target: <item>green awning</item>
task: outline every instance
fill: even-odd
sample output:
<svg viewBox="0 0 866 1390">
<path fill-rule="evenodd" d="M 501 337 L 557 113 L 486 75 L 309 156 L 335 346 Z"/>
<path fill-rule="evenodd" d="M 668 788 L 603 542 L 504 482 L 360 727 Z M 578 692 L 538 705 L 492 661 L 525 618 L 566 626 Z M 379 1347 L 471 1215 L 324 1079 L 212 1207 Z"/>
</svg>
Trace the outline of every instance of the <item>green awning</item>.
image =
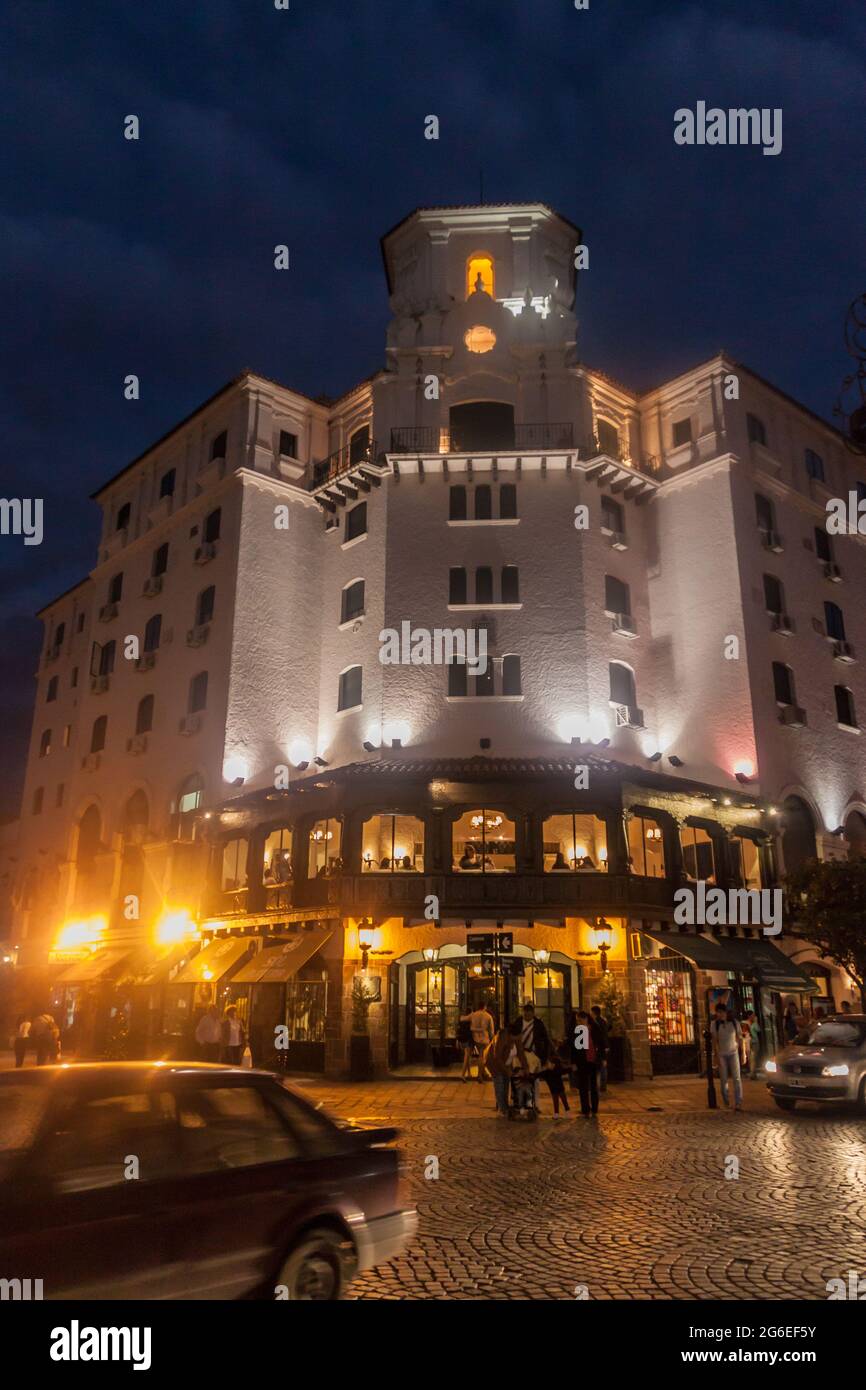
<svg viewBox="0 0 866 1390">
<path fill-rule="evenodd" d="M 757 939 L 733 937 L 707 937 L 692 933 L 677 933 L 641 928 L 641 934 L 649 937 L 661 945 L 681 954 L 702 969 L 752 975 L 765 987 L 781 992 L 818 993 L 818 986 L 808 974 L 766 938 Z"/>
<path fill-rule="evenodd" d="M 731 956 L 724 951 L 729 942 L 712 940 L 693 933 L 680 933 L 651 930 L 641 927 L 641 935 L 649 937 L 661 946 L 680 953 L 693 963 L 706 970 L 726 971 L 737 967 L 733 965 Z"/>
</svg>

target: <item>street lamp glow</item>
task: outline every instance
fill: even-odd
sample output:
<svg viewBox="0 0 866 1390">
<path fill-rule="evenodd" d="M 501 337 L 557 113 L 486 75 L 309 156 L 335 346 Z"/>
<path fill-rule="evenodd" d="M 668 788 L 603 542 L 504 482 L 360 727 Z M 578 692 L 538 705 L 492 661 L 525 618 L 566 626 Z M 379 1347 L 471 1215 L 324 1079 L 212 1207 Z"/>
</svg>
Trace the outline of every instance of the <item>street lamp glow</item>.
<svg viewBox="0 0 866 1390">
<path fill-rule="evenodd" d="M 311 762 L 313 755 L 312 746 L 308 740 L 299 737 L 292 740 L 289 745 L 288 752 L 289 761 L 296 767 L 305 762 Z"/>
<path fill-rule="evenodd" d="M 187 909 L 166 910 L 155 927 L 155 938 L 157 943 L 161 945 L 170 945 L 182 943 L 188 938 L 196 935 L 197 929 Z"/>
<path fill-rule="evenodd" d="M 557 724 L 557 735 L 564 743 L 570 743 L 575 740 L 584 742 L 586 734 L 586 721 L 575 713 L 562 715 Z"/>
<path fill-rule="evenodd" d="M 235 755 L 230 757 L 224 762 L 223 775 L 225 781 L 230 784 L 240 781 L 246 781 L 249 777 L 250 770 L 248 761 L 241 756 Z"/>
</svg>

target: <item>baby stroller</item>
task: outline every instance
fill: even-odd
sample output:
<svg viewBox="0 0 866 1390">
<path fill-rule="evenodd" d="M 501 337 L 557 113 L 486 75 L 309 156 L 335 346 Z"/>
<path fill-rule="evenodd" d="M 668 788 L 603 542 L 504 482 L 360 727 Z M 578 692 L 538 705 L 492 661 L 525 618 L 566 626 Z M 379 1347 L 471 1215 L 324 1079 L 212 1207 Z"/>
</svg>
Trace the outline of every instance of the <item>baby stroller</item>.
<svg viewBox="0 0 866 1390">
<path fill-rule="evenodd" d="M 508 1109 L 508 1120 L 515 1120 L 537 1121 L 538 1113 L 535 1101 L 535 1079 L 531 1071 L 514 1071 L 511 1077 L 510 1088 L 510 1097 Z"/>
</svg>

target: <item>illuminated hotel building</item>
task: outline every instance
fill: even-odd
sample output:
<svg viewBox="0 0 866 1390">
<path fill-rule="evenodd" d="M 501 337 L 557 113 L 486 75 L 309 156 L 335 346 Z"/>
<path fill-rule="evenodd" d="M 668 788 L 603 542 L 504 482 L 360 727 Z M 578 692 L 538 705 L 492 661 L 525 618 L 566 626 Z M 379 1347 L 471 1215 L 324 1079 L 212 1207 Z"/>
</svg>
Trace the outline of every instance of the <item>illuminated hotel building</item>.
<svg viewBox="0 0 866 1390">
<path fill-rule="evenodd" d="M 139 1047 L 185 1046 L 196 1010 L 209 998 L 237 1000 L 251 1025 L 256 1061 L 343 1073 L 349 1061 L 353 981 L 376 995 L 366 1020 L 377 1070 L 452 1057 L 459 1015 L 482 993 L 502 1018 L 531 998 L 554 1034 L 563 1034 L 568 1008 L 594 1002 L 603 984 L 601 948 L 624 1001 L 626 1067 L 637 1073 L 695 1069 L 710 989 L 733 986 L 739 1008 L 758 1006 L 770 1037 L 783 999 L 857 999 L 846 976 L 787 933 L 774 943 L 755 926 L 677 928 L 673 894 L 684 881 L 766 887 L 803 858 L 860 852 L 866 839 L 864 757 L 857 716 L 866 706 L 859 655 L 866 647 L 861 538 L 826 535 L 825 500 L 857 488 L 856 468 L 838 432 L 723 353 L 653 389 L 638 394 L 581 361 L 574 308 L 580 230 L 543 204 L 417 209 L 382 239 L 391 309 L 384 368 L 336 400 L 311 399 L 250 372 L 228 384 L 95 494 L 105 517 L 96 565 L 86 580 L 48 606 L 16 862 L 13 936 L 21 972 L 48 970 L 68 1029 L 121 998 Z M 380 633 L 407 623 L 414 632 L 484 631 L 490 660 L 482 674 L 459 664 L 382 664 Z M 277 1058 L 271 1040 L 283 1022 L 290 1046 Z"/>
</svg>

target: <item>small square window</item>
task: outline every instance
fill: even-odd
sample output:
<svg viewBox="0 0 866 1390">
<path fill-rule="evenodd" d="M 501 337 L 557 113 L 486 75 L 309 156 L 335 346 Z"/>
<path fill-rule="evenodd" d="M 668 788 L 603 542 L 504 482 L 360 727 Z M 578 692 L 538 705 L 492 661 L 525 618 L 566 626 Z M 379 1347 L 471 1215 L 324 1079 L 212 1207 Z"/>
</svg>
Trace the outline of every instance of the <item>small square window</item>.
<svg viewBox="0 0 866 1390">
<path fill-rule="evenodd" d="M 281 429 L 279 437 L 279 449 L 280 455 L 284 457 L 298 458 L 298 438 L 297 434 Z"/>
<path fill-rule="evenodd" d="M 823 460 L 816 452 L 811 449 L 805 449 L 805 464 L 808 477 L 813 480 L 824 482 L 824 465 Z"/>
<path fill-rule="evenodd" d="M 686 419 L 680 420 L 673 423 L 672 431 L 673 443 L 674 448 L 690 443 L 692 439 L 692 430 L 691 419 L 687 417 Z"/>
</svg>

